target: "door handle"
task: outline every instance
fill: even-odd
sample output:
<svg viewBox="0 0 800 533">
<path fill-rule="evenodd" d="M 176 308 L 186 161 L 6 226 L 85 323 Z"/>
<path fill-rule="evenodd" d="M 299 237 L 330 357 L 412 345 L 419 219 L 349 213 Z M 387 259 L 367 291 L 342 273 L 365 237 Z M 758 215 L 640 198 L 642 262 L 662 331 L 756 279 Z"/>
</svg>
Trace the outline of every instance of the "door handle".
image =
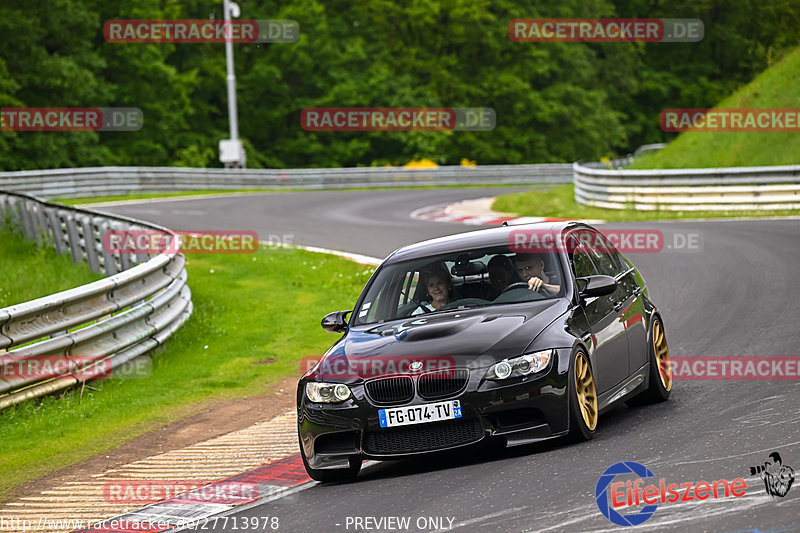
<svg viewBox="0 0 800 533">
<path fill-rule="evenodd" d="M 625 302 L 620 301 L 621 302 L 617 302 L 613 307 L 614 311 L 617 312 L 621 310 Z"/>
</svg>

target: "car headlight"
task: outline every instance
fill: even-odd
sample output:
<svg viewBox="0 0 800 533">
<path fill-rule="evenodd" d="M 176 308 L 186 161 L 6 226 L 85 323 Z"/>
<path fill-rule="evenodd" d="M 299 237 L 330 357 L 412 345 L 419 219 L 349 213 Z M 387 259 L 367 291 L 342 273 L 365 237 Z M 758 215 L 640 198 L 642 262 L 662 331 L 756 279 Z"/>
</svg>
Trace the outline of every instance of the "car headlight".
<svg viewBox="0 0 800 533">
<path fill-rule="evenodd" d="M 546 350 L 520 356 L 515 358 L 503 360 L 492 365 L 485 374 L 484 379 L 495 380 L 504 380 L 511 377 L 520 377 L 529 375 L 540 371 L 546 368 L 555 350 Z"/>
<path fill-rule="evenodd" d="M 349 399 L 352 394 L 348 386 L 344 384 L 339 384 L 319 382 L 307 382 L 305 391 L 308 399 L 313 402 L 322 403 L 340 402 Z"/>
</svg>

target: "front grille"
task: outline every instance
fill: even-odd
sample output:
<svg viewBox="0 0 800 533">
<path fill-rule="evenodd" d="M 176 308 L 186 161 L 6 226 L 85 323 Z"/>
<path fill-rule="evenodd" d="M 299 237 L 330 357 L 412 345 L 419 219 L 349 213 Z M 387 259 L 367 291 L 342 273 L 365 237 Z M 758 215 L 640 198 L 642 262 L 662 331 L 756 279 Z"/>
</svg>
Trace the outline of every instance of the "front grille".
<svg viewBox="0 0 800 533">
<path fill-rule="evenodd" d="M 392 428 L 366 432 L 364 446 L 367 453 L 382 454 L 398 454 L 430 451 L 477 442 L 483 435 L 483 429 L 479 419 L 474 418 L 469 420 L 460 419 Z"/>
<path fill-rule="evenodd" d="M 376 403 L 382 404 L 403 403 L 411 400 L 414 394 L 412 378 L 408 377 L 393 377 L 373 380 L 366 383 L 366 390 L 370 398 Z"/>
<path fill-rule="evenodd" d="M 420 396 L 426 399 L 444 398 L 459 392 L 466 386 L 470 372 L 466 369 L 450 369 L 426 373 L 420 376 L 418 382 L 418 391 Z"/>
</svg>

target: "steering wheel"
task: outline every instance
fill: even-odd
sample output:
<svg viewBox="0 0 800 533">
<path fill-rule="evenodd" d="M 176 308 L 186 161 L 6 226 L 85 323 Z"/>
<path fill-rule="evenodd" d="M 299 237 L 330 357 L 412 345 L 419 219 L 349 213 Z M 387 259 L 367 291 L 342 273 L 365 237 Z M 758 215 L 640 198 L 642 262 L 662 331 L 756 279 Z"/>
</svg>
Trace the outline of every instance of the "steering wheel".
<svg viewBox="0 0 800 533">
<path fill-rule="evenodd" d="M 506 292 L 510 290 L 522 288 L 528 289 L 529 288 L 528 283 L 524 282 L 515 282 L 510 285 L 504 289 L 501 293 L 501 294 Z"/>
</svg>

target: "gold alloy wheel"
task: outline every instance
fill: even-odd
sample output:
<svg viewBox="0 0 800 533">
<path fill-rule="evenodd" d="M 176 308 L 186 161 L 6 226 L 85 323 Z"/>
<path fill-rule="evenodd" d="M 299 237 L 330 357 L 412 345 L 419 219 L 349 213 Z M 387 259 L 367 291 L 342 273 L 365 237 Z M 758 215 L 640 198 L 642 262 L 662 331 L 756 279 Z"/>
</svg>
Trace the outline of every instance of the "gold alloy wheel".
<svg viewBox="0 0 800 533">
<path fill-rule="evenodd" d="M 579 352 L 576 357 L 575 364 L 575 385 L 578 404 L 584 421 L 589 430 L 594 430 L 597 424 L 598 408 L 596 389 L 590 365 L 586 355 L 582 352 Z"/>
<path fill-rule="evenodd" d="M 663 327 L 659 320 L 655 320 L 653 327 L 653 345 L 656 363 L 658 366 L 659 375 L 662 383 L 666 391 L 670 391 L 672 386 L 672 369 L 670 365 L 670 359 L 668 347 L 665 337 Z"/>
</svg>

